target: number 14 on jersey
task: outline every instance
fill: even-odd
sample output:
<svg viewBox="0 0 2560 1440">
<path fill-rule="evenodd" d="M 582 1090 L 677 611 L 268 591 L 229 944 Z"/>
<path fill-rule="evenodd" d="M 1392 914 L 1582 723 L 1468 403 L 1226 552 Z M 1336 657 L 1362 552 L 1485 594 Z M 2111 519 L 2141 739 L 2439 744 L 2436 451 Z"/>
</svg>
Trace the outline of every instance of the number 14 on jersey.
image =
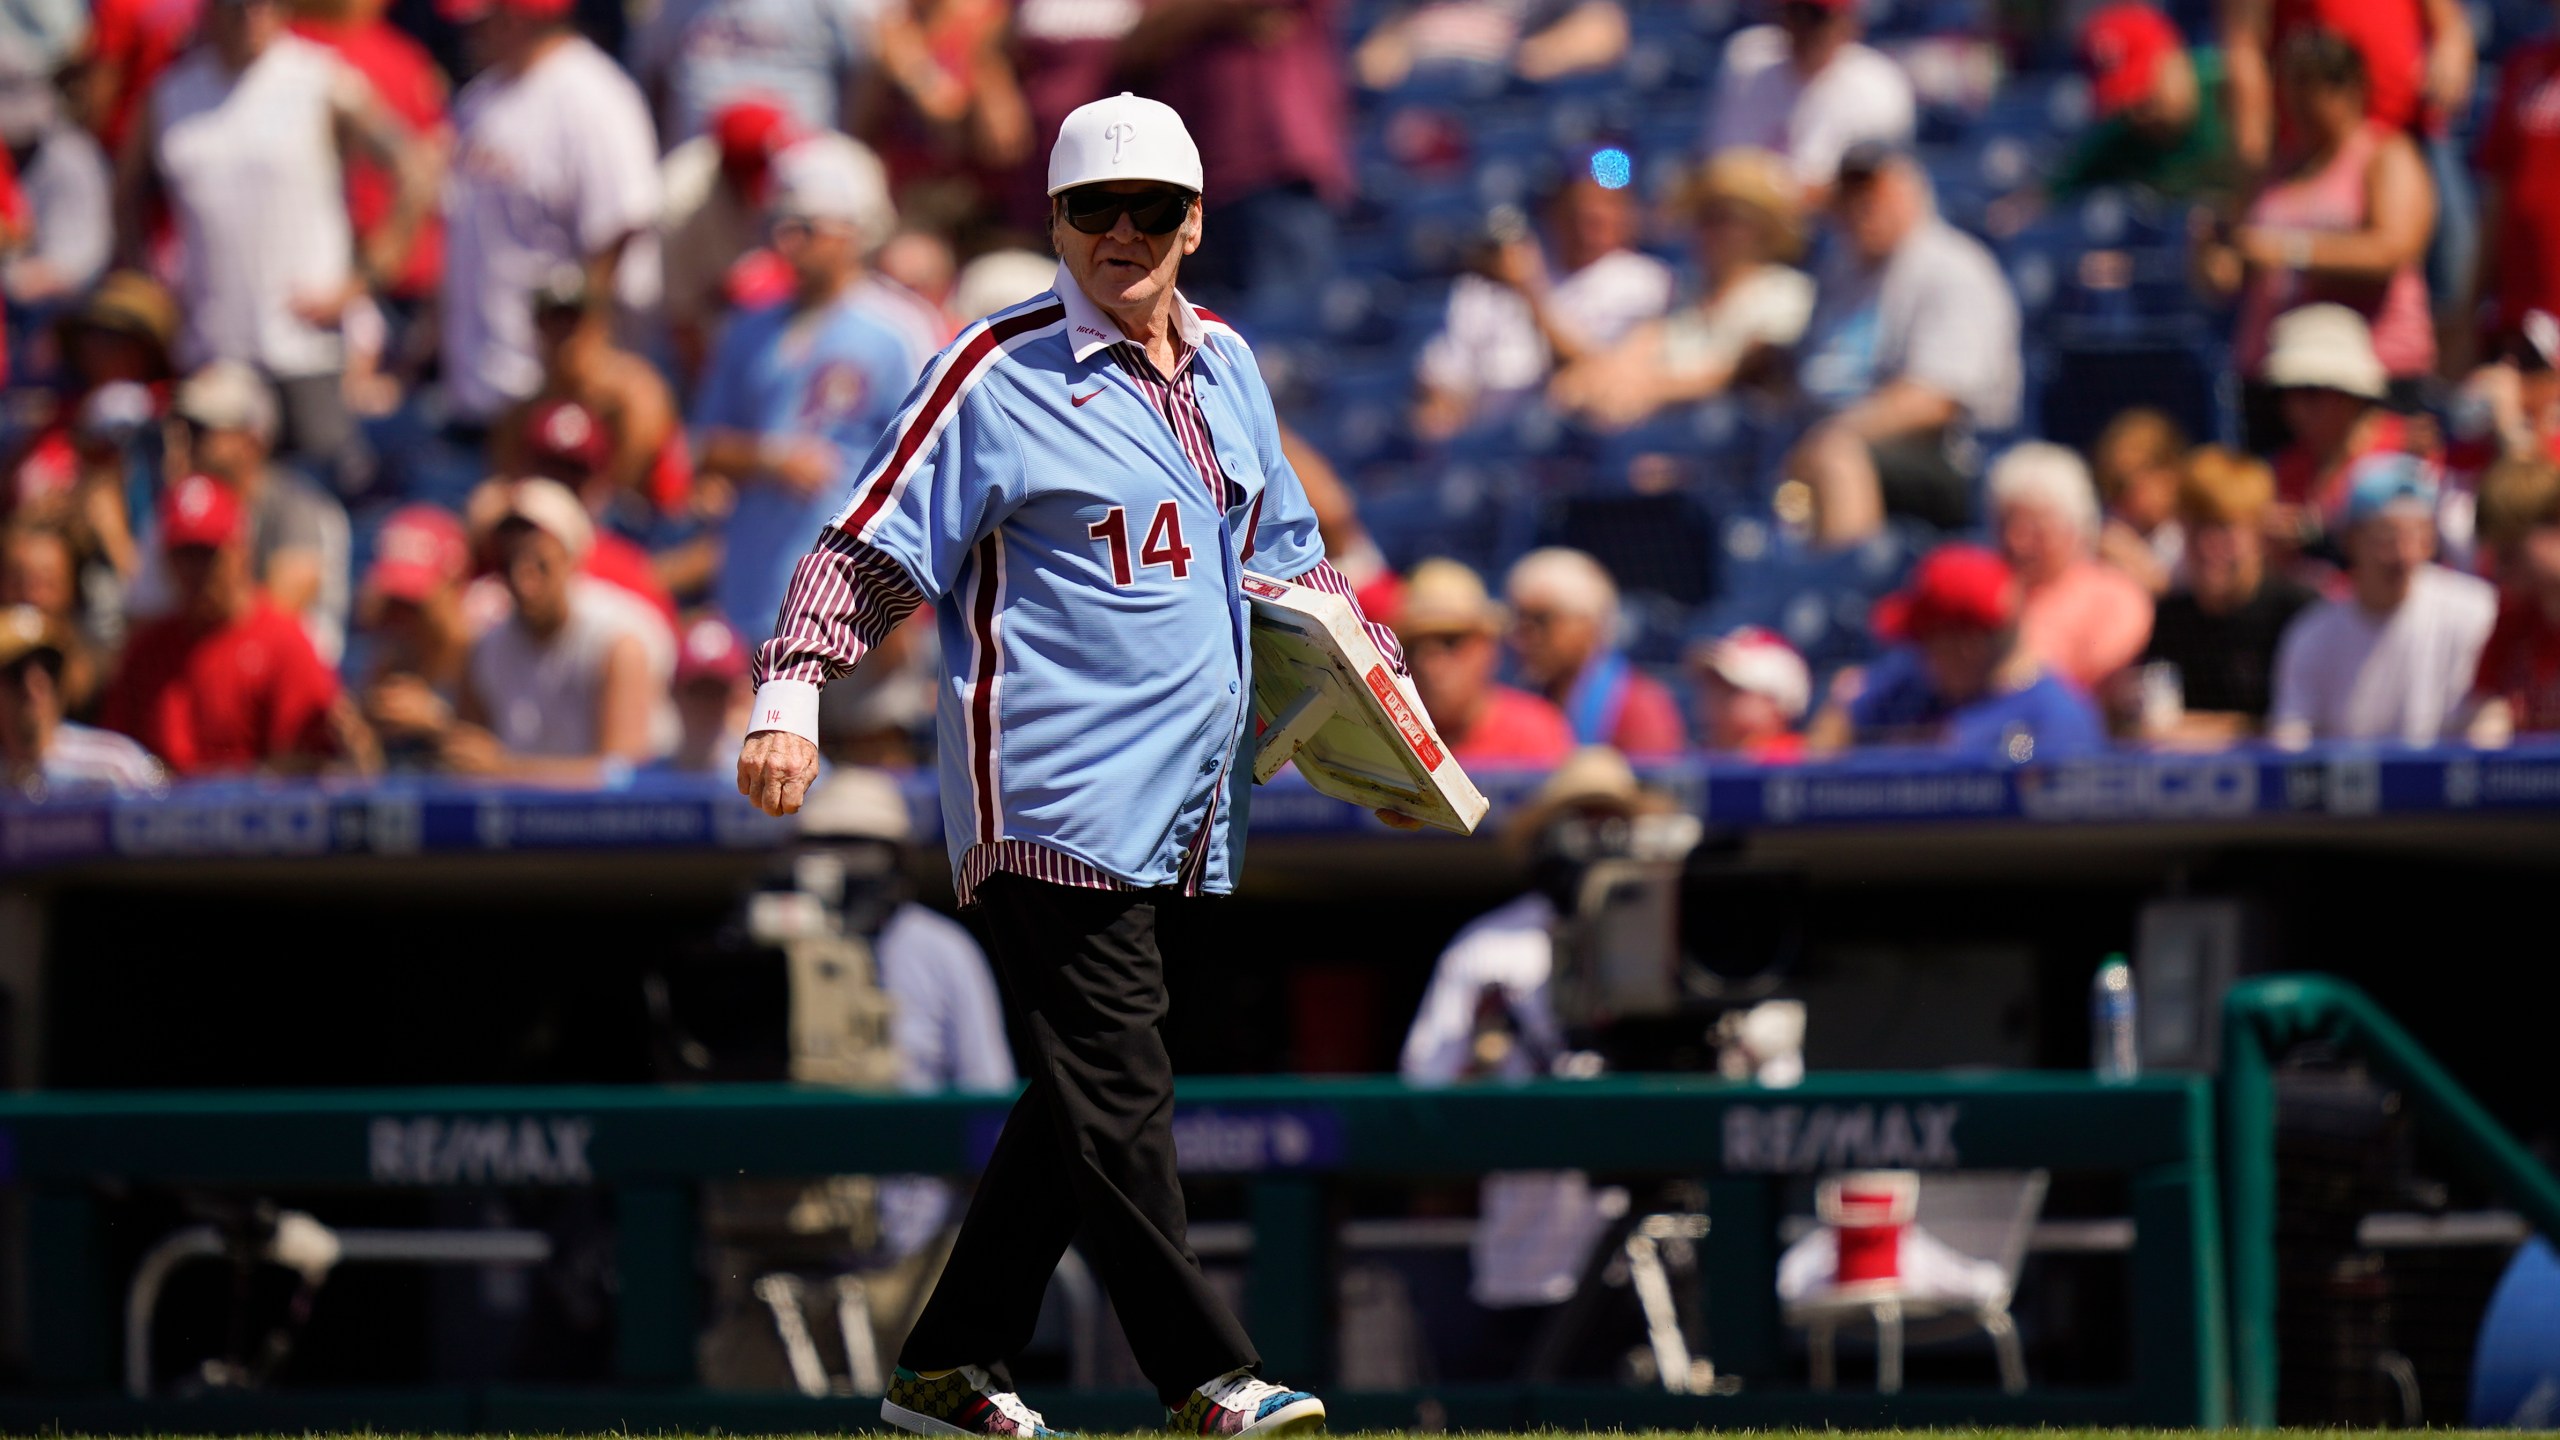
<svg viewBox="0 0 2560 1440">
<path fill-rule="evenodd" d="M 1169 499 L 1157 503 L 1136 558 L 1139 564 L 1150 567 L 1168 567 L 1174 579 L 1187 579 L 1193 552 L 1183 541 L 1178 503 Z M 1125 507 L 1111 506 L 1102 520 L 1089 525 L 1089 534 L 1107 546 L 1115 585 L 1126 587 L 1133 583 L 1134 575 L 1129 544 L 1128 516 Z"/>
</svg>

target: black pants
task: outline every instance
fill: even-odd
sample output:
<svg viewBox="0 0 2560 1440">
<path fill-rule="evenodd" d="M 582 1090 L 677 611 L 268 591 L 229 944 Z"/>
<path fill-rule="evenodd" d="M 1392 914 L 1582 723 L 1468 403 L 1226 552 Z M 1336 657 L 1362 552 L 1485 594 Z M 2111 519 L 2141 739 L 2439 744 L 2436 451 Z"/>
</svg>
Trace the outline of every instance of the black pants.
<svg viewBox="0 0 2560 1440">
<path fill-rule="evenodd" d="M 1174 1075 L 1159 1029 L 1168 1005 L 1156 924 L 1159 906 L 1190 903 L 1165 891 L 1115 892 L 1067 887 L 1000 872 L 978 887 L 978 898 L 1018 1039 L 1031 1052 L 1027 1088 L 1007 1118 L 937 1286 L 902 1349 L 900 1364 L 922 1371 L 978 1364 L 1004 1377 L 1004 1362 L 1028 1344 L 1051 1272 L 1070 1240 L 1076 1240 L 1107 1292 L 1140 1367 L 1170 1407 L 1210 1378 L 1259 1363 L 1244 1330 L 1207 1282 L 1189 1245 L 1171 1128 Z"/>
</svg>

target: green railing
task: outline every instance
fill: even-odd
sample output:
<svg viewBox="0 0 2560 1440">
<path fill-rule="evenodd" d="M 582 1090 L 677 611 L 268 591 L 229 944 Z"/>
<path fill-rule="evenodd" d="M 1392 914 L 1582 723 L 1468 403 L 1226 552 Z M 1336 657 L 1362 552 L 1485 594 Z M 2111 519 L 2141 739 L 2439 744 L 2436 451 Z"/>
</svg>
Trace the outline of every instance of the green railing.
<svg viewBox="0 0 2560 1440">
<path fill-rule="evenodd" d="M 696 1191 L 702 1182 L 746 1176 L 967 1171 L 1003 1107 L 983 1099 L 867 1097 L 781 1086 L 362 1092 L 41 1095 L 0 1097 L 0 1176 L 27 1198 L 29 1371 L 40 1398 L 0 1397 L 0 1429 L 57 1422 L 68 1429 L 290 1429 L 364 1421 L 388 1428 L 546 1428 L 603 1423 L 814 1429 L 861 1423 L 854 1403 L 715 1396 L 694 1389 Z M 1245 1283 L 1248 1318 L 1275 1373 L 1315 1377 L 1330 1368 L 1334 1218 L 1325 1187 L 1338 1178 L 1444 1178 L 1543 1166 L 1703 1181 L 1714 1228 L 1701 1251 L 1714 1360 L 1745 1383 L 1737 1396 L 1679 1396 L 1609 1388 L 1504 1388 L 1439 1396 L 1451 1421 L 1493 1425 L 2097 1423 L 2181 1426 L 2220 1424 L 2227 1412 L 2228 1376 L 2212 1090 L 2204 1077 L 2155 1077 L 2117 1087 L 2064 1073 L 1827 1075 L 1785 1092 L 1692 1078 L 1634 1077 L 1418 1091 L 1389 1080 L 1186 1082 L 1179 1114 L 1187 1171 L 1244 1183 L 1254 1237 Z M 124 1286 L 100 1227 L 100 1185 L 121 1182 L 268 1192 L 580 1185 L 613 1191 L 618 1230 L 617 1388 L 611 1392 L 321 1397 L 297 1410 L 289 1393 L 234 1405 L 130 1407 L 114 1397 L 113 1305 Z M 2133 1223 L 2130 1377 L 2122 1388 L 1821 1396 L 1789 1381 L 1773 1283 L 1783 1187 L 1824 1170 L 1880 1165 L 2114 1173 L 2127 1177 Z M 1409 1425 L 1415 1397 L 1339 1395 L 1345 1421 Z M 1145 1419 L 1143 1396 L 1122 1410 L 1062 1398 L 1055 1412 L 1091 1426 Z"/>
<path fill-rule="evenodd" d="M 2359 1054 L 2404 1091 L 2422 1124 L 2485 1183 L 2506 1197 L 2544 1237 L 2560 1244 L 2560 1184 L 2404 1030 L 2355 986 L 2317 974 L 2253 978 L 2234 987 L 2225 1000 L 2223 1089 L 2225 1172 L 2228 1194 L 2237 1420 L 2248 1425 L 2276 1424 L 2277 1376 L 2276 1319 L 2278 1296 L 2275 1066 L 2288 1049 L 2303 1042 L 2323 1041 Z"/>
</svg>

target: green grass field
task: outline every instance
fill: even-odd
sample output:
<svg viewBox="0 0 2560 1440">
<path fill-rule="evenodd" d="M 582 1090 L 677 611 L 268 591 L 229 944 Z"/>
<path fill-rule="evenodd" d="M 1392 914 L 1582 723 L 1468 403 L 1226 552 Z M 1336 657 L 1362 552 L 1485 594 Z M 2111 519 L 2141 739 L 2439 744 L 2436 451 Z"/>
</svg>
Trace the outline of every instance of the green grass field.
<svg viewBox="0 0 2560 1440">
<path fill-rule="evenodd" d="M 2264 1440 L 2272 1435 L 2291 1440 L 2373 1440 L 2374 1430 L 2083 1430 L 2079 1427 L 2055 1427 L 2051 1430 L 1331 1430 L 1331 1435 L 1359 1435 L 1377 1440 L 1514 1440 L 1522 1435 L 1607 1435 L 1612 1440 L 1698 1440 L 1706 1435 L 1771 1440 L 1862 1440 L 1866 1437 L 1941 1437 L 1945 1440 L 2148 1440 L 2152 1437 L 2204 1437 L 2218 1435 Z M 681 1433 L 674 1430 L 616 1430 L 598 1435 L 562 1435 L 544 1440 L 641 1440 L 647 1436 L 667 1440 L 769 1440 L 726 1430 Z M 236 1440 L 429 1440 L 391 1432 L 350 1430 L 343 1432 L 232 1438 Z M 2511 1440 L 2525 1430 L 2427 1430 L 2428 1440 L 2456 1440 L 2471 1435 Z M 1138 1430 L 1122 1437 L 1080 1431 L 1080 1440 L 1166 1440 L 1163 1430 Z M 842 1431 L 819 1435 L 777 1435 L 770 1440 L 842 1440 Z M 77 1440 L 77 1432 L 49 1432 L 49 1440 Z M 182 1435 L 154 1435 L 150 1440 L 190 1440 Z"/>
</svg>

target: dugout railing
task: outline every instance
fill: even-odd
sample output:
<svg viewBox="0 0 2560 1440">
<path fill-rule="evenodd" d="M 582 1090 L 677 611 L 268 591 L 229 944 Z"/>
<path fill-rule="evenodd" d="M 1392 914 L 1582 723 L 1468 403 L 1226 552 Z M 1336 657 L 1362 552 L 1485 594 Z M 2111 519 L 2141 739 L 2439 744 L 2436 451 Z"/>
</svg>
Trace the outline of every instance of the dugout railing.
<svg viewBox="0 0 2560 1440">
<path fill-rule="evenodd" d="M 2261 976 L 2235 984 L 2224 1002 L 2222 1102 L 2234 1358 L 2234 1419 L 2250 1426 L 2274 1426 L 2278 1421 L 2277 1066 L 2295 1046 L 2317 1043 L 2363 1060 L 2407 1096 L 2422 1127 L 2479 1182 L 2510 1204 L 2544 1239 L 2560 1245 L 2560 1182 L 2406 1031 L 2358 988 L 2326 975 Z"/>
<path fill-rule="evenodd" d="M 23 1204 L 27 1382 L 0 1396 L 0 1428 L 123 1431 L 704 1429 L 818 1431 L 866 1426 L 870 1402 L 710 1392 L 696 1384 L 695 1339 L 702 1320 L 696 1197 L 705 1181 L 846 1171 L 967 1173 L 990 1142 L 1002 1105 L 967 1098 L 879 1098 L 791 1086 L 596 1088 L 157 1094 L 43 1094 L 0 1097 L 0 1175 Z M 2066 1074 L 1819 1076 L 1784 1092 L 1700 1079 L 1625 1077 L 1424 1091 L 1386 1080 L 1202 1081 L 1185 1084 L 1179 1118 L 1187 1172 L 1243 1183 L 1252 1238 L 1244 1305 L 1273 1373 L 1316 1377 L 1328 1369 L 1335 1183 L 1448 1177 L 1542 1167 L 1694 1177 L 1704 1185 L 1713 1227 L 1700 1252 L 1714 1360 L 1739 1393 L 1691 1396 L 1601 1385 L 1445 1387 L 1428 1396 L 1452 1428 L 2083 1423 L 2181 1427 L 2221 1423 L 2230 1396 L 2213 1089 L 2204 1076 L 2162 1076 L 2110 1087 Z M 130 1277 L 115 1273 L 101 1219 L 108 1191 L 140 1185 L 251 1193 L 571 1186 L 610 1191 L 616 1226 L 615 1384 L 591 1389 L 273 1392 L 134 1402 L 117 1395 L 117 1303 Z M 1824 1170 L 1886 1164 L 1928 1169 L 2037 1169 L 2121 1176 L 2132 1226 L 2126 1383 L 2102 1388 L 1915 1388 L 1896 1395 L 1811 1392 L 1788 1377 L 1773 1282 L 1785 1188 Z M 1085 1429 L 1150 1427 L 1159 1417 L 1146 1395 L 1097 1392 L 1056 1396 L 1052 1416 Z M 1331 1392 L 1341 1427 L 1410 1427 L 1424 1395 Z"/>
</svg>

